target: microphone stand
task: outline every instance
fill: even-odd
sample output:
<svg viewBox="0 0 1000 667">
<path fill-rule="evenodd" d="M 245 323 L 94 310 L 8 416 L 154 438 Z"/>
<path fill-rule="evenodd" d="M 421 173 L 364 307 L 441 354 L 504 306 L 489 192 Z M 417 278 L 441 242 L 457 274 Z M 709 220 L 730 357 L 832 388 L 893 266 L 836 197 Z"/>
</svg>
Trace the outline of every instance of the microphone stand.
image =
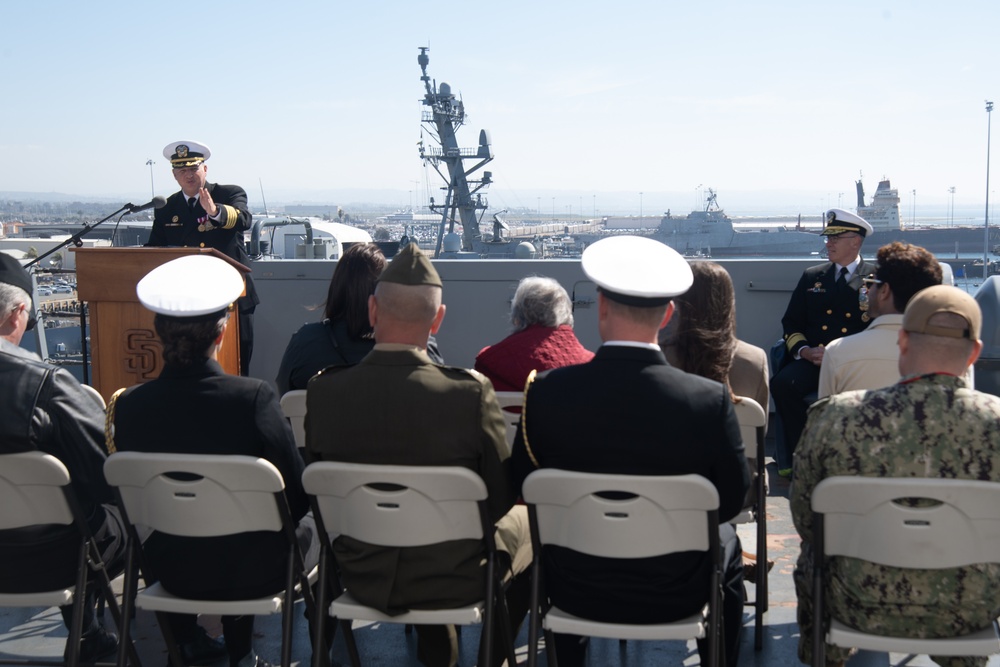
<svg viewBox="0 0 1000 667">
<path fill-rule="evenodd" d="M 88 233 L 98 226 L 119 214 L 128 214 L 134 206 L 131 204 L 127 204 L 116 211 L 93 224 L 85 223 L 82 229 L 58 245 L 24 265 L 24 268 L 27 269 L 49 256 L 68 246 L 71 242 L 76 247 L 82 247 L 82 238 Z"/>
<path fill-rule="evenodd" d="M 122 217 L 133 209 L 133 205 L 129 203 L 94 224 L 84 224 L 82 229 L 63 242 L 23 266 L 26 270 L 72 243 L 75 247 L 82 247 L 82 238 L 93 229 L 117 215 L 122 214 Z M 83 303 L 79 301 L 80 311 L 81 345 L 83 384 L 89 384 L 86 315 L 86 309 Z"/>
</svg>

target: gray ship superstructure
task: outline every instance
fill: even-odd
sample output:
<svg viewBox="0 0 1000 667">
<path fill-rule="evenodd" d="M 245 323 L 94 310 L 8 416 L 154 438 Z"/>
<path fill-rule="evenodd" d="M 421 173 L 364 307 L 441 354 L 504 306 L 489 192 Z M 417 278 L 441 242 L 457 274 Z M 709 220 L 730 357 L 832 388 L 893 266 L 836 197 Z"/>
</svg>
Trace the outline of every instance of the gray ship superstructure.
<svg viewBox="0 0 1000 667">
<path fill-rule="evenodd" d="M 879 183 L 870 203 L 866 204 L 862 180 L 856 181 L 857 197 L 857 213 L 873 226 L 874 232 L 866 245 L 877 247 L 895 241 L 918 245 L 935 254 L 955 256 L 959 254 L 982 253 L 986 242 L 988 248 L 995 249 L 1000 242 L 1000 230 L 991 227 L 988 242 L 984 226 L 928 226 L 904 225 L 899 213 L 899 199 L 898 190 L 891 187 L 890 179 L 884 178 Z"/>
<path fill-rule="evenodd" d="M 823 239 L 818 233 L 805 230 L 801 225 L 771 229 L 737 229 L 719 205 L 714 190 L 708 189 L 704 209 L 693 211 L 685 217 L 674 217 L 666 213 L 653 237 L 687 256 L 728 257 L 770 256 L 808 256 L 823 251 Z"/>
</svg>

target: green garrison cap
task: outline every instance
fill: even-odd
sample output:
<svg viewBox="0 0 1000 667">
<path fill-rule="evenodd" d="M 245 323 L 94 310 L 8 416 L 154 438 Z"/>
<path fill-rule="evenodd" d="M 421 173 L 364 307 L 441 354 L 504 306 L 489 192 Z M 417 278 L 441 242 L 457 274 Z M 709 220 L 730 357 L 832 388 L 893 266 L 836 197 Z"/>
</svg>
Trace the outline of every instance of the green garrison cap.
<svg viewBox="0 0 1000 667">
<path fill-rule="evenodd" d="M 428 256 L 422 252 L 416 243 L 411 243 L 395 256 L 380 276 L 379 282 L 383 282 L 414 286 L 419 285 L 429 285 L 443 288 L 443 284 Z"/>
</svg>

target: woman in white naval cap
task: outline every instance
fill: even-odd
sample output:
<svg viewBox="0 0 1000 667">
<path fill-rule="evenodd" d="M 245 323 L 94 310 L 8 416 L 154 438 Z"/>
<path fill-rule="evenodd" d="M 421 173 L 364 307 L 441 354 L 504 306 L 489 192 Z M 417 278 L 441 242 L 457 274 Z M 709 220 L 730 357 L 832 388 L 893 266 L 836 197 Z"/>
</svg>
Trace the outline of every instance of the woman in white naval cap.
<svg viewBox="0 0 1000 667">
<path fill-rule="evenodd" d="M 285 483 L 285 493 L 305 551 L 315 531 L 307 512 L 308 502 L 300 483 L 304 466 L 289 426 L 281 411 L 276 393 L 267 381 L 225 374 L 216 358 L 233 305 L 244 286 L 239 272 L 222 259 L 199 254 L 171 260 L 150 272 L 136 286 L 141 304 L 155 312 L 154 326 L 163 346 L 164 367 L 158 379 L 128 389 L 114 401 L 114 447 L 123 451 L 249 455 L 266 459 L 280 470 Z M 192 538 L 153 533 L 142 547 L 156 577 L 168 591 L 184 596 L 220 599 L 258 597 L 284 589 L 287 547 L 281 534 L 259 533 L 210 538 Z M 253 616 L 223 617 L 225 644 L 231 667 L 248 667 L 265 664 L 252 650 Z M 207 660 L 208 642 L 194 626 L 193 617 L 172 614 L 171 625 L 190 665 L 199 657 Z"/>
</svg>

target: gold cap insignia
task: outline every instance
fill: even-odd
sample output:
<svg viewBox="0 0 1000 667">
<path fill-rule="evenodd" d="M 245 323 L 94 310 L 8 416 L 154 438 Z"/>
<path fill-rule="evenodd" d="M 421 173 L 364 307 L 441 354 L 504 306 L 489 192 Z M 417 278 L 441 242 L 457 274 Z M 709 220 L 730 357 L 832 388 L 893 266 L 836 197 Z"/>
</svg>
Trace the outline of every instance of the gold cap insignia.
<svg viewBox="0 0 1000 667">
<path fill-rule="evenodd" d="M 189 148 L 187 145 L 181 144 L 176 147 L 176 156 L 179 158 L 186 158 L 189 152 Z"/>
</svg>

